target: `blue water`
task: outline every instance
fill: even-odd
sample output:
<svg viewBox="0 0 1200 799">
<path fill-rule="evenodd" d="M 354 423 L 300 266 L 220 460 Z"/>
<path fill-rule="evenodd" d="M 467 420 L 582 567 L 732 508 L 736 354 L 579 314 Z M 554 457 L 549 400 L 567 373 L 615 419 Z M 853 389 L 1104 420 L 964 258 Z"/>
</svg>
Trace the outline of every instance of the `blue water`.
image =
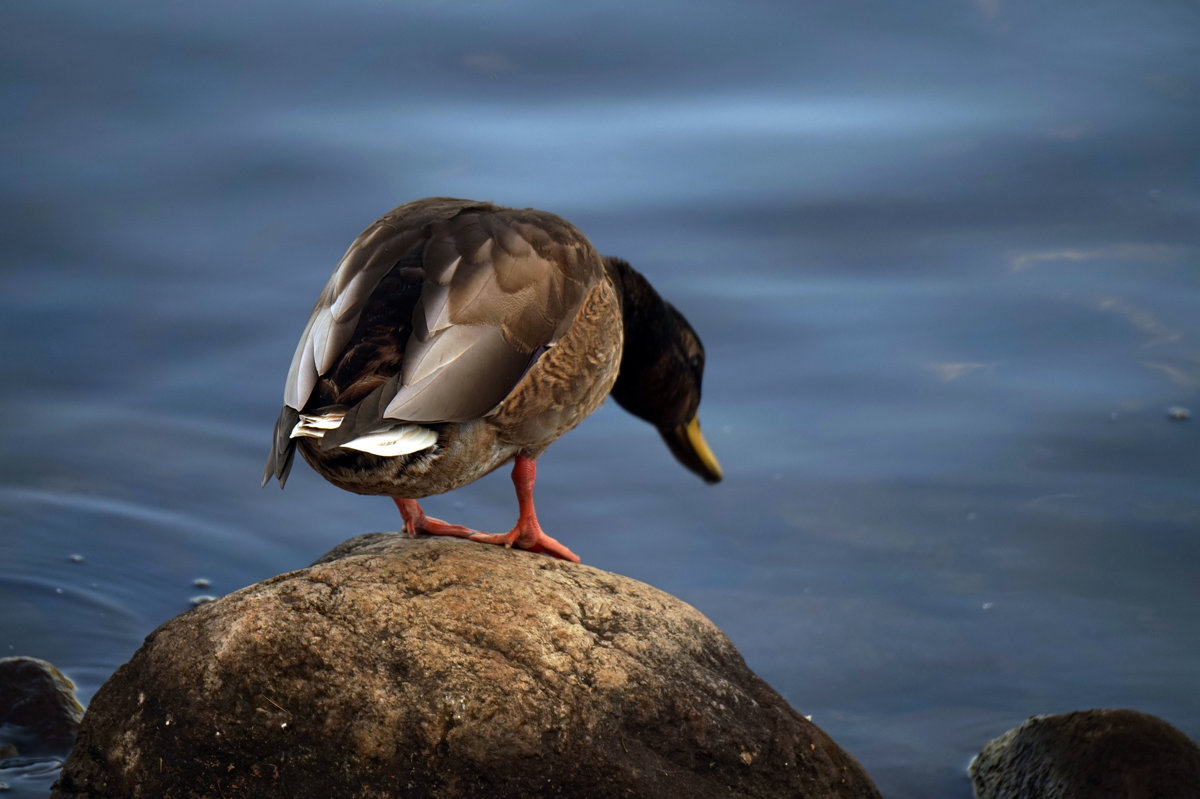
<svg viewBox="0 0 1200 799">
<path fill-rule="evenodd" d="M 710 488 L 676 465 L 649 427 L 609 405 L 542 456 L 537 497 L 542 524 L 592 565 L 645 580 L 694 604 L 730 634 L 751 667 L 859 759 L 887 797 L 969 797 L 964 765 L 985 741 L 1033 714 L 1100 706 L 1140 708 L 1200 738 L 1200 579 L 1200 9 L 1192 2 L 1042 4 L 1031 0 L 770 3 L 300 2 L 145 4 L 16 1 L 0 9 L 0 216 L 3 250 L 0 345 L 6 379 L 0 418 L 0 653 L 46 657 L 77 681 L 85 702 L 149 632 L 202 593 L 219 594 L 308 563 L 347 536 L 399 526 L 391 502 L 341 493 L 299 465 L 285 492 L 257 487 L 292 348 L 318 291 L 352 237 L 388 208 L 421 195 L 447 194 L 550 209 L 576 222 L 604 252 L 627 257 L 688 315 L 709 349 L 702 419 L 728 479 Z M 507 528 L 516 514 L 509 479 L 503 472 L 426 505 L 431 513 L 485 529 Z M 30 767 L 0 769 L 16 795 L 43 795 L 54 774 Z M 1192 420 L 1170 421 L 1169 407 L 1189 407 Z"/>
</svg>

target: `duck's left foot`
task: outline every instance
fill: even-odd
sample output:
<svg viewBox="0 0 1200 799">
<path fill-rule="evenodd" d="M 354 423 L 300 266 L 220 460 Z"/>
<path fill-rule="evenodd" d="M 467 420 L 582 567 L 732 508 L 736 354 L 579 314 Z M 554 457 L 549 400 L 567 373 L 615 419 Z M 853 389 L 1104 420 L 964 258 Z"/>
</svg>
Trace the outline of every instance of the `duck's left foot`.
<svg viewBox="0 0 1200 799">
<path fill-rule="evenodd" d="M 399 509 L 404 522 L 403 529 L 411 539 L 420 533 L 431 535 L 448 535 L 457 537 L 470 538 L 475 535 L 480 535 L 479 531 L 464 526 L 452 524 L 436 518 L 427 516 L 416 500 L 397 498 L 392 498 Z"/>
</svg>

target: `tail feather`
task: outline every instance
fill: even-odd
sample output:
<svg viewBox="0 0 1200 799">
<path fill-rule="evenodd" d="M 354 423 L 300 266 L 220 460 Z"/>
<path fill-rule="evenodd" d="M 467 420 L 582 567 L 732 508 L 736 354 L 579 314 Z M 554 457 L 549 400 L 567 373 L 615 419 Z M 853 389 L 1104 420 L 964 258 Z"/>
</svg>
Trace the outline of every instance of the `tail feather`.
<svg viewBox="0 0 1200 799">
<path fill-rule="evenodd" d="M 264 469 L 261 486 L 265 487 L 272 477 L 277 477 L 281 489 L 285 484 L 293 463 L 297 442 L 291 437 L 291 433 L 299 419 L 299 412 L 289 406 L 284 405 L 275 424 L 272 446 Z"/>
</svg>

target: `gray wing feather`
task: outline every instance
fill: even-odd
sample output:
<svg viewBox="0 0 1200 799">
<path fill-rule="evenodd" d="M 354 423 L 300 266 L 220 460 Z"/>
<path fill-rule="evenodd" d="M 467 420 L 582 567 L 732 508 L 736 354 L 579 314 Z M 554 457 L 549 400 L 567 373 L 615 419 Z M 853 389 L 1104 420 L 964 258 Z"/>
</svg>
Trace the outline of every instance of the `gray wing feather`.
<svg viewBox="0 0 1200 799">
<path fill-rule="evenodd" d="M 483 416 L 503 400 L 519 380 L 529 363 L 532 354 L 515 350 L 504 338 L 500 330 L 493 327 L 451 326 L 429 341 L 420 353 L 419 368 L 415 369 L 411 379 L 406 376 L 403 384 L 384 410 L 384 418 L 418 422 L 465 421 Z"/>
</svg>

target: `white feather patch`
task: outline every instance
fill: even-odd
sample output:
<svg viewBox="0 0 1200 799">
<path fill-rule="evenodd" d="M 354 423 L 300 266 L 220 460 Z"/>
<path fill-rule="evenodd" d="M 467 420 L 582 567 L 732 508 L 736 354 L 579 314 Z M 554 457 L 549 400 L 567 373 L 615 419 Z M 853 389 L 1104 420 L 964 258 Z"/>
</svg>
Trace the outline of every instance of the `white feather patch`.
<svg viewBox="0 0 1200 799">
<path fill-rule="evenodd" d="M 307 414 L 300 414 L 300 418 L 290 434 L 289 438 L 307 437 L 324 438 L 325 431 L 339 428 L 345 416 L 345 412 L 332 412 L 319 415 Z"/>
<path fill-rule="evenodd" d="M 386 457 L 392 457 L 427 449 L 437 442 L 437 433 L 429 428 L 411 424 L 391 427 L 369 433 L 344 444 L 340 447 Z"/>
</svg>

